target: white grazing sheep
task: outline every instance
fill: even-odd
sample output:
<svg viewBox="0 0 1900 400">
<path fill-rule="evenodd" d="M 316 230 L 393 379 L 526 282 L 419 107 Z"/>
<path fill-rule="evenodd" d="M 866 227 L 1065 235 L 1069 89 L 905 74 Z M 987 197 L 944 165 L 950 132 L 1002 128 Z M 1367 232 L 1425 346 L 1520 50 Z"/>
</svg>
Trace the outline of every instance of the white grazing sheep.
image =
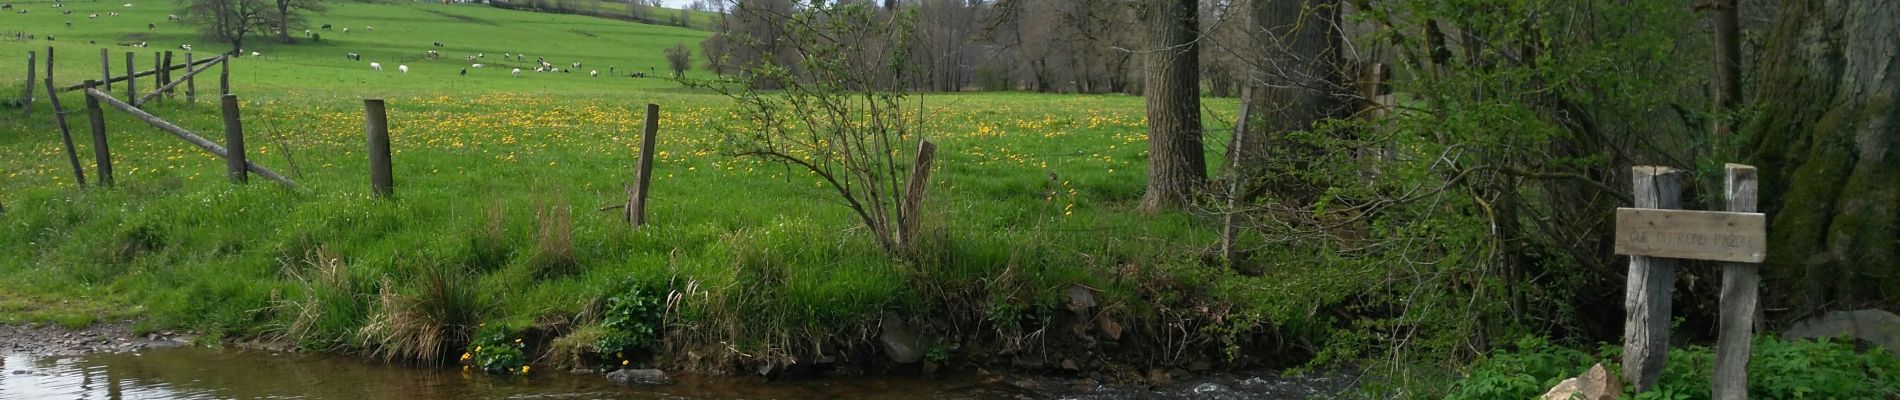
<svg viewBox="0 0 1900 400">
<path fill-rule="evenodd" d="M 180 46 L 183 50 L 187 51 L 191 51 L 193 49 L 192 45 L 188 44 L 185 44 Z"/>
<path fill-rule="evenodd" d="M 521 69 L 515 67 L 512 71 L 512 75 L 517 78 L 521 77 L 522 73 Z"/>
<path fill-rule="evenodd" d="M 134 6 L 132 3 L 126 3 L 122 5 L 124 6 L 122 7 L 129 8 L 130 8 Z"/>
<path fill-rule="evenodd" d="M 580 68 L 582 67 L 582 63 L 580 63 L 576 62 L 571 64 L 573 68 Z"/>
<path fill-rule="evenodd" d="M 375 62 L 371 62 L 370 67 L 375 71 L 380 72 L 382 71 L 382 67 L 380 63 Z"/>
<path fill-rule="evenodd" d="M 168 21 L 181 21 L 181 17 L 175 14 L 170 14 L 172 15 L 168 15 Z"/>
<path fill-rule="evenodd" d="M 375 31 L 375 27 L 374 29 L 373 26 L 366 26 L 366 30 L 369 31 Z"/>
<path fill-rule="evenodd" d="M 408 72 L 409 68 L 405 65 L 399 65 L 398 68 L 401 73 L 405 74 Z"/>
<path fill-rule="evenodd" d="M 483 68 L 484 66 L 484 64 L 476 63 L 471 65 L 472 68 Z"/>
<path fill-rule="evenodd" d="M 261 53 L 255 51 L 253 51 L 249 53 L 252 57 L 261 56 Z"/>
<path fill-rule="evenodd" d="M 597 70 L 590 70 L 590 77 L 596 77 L 596 79 L 599 75 Z"/>
<path fill-rule="evenodd" d="M 88 15 L 89 20 L 90 19 L 95 19 L 99 16 L 98 15 L 97 13 L 92 13 Z"/>
<path fill-rule="evenodd" d="M 343 33 L 347 34 L 350 33 L 350 28 L 346 27 L 344 28 L 343 29 Z"/>
</svg>

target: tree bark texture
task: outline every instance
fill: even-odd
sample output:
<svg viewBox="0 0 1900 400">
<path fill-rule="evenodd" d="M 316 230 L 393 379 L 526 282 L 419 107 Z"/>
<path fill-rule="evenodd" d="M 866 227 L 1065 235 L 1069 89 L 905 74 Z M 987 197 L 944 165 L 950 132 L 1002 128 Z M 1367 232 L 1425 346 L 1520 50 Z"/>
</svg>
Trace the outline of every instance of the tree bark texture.
<svg viewBox="0 0 1900 400">
<path fill-rule="evenodd" d="M 1900 175 L 1900 83 L 1900 8 L 1889 2 L 1801 0 L 1784 2 L 1777 25 L 1770 35 L 1759 70 L 1761 79 L 1753 120 L 1743 127 L 1752 151 L 1749 159 L 1760 171 L 1761 208 L 1770 218 L 1768 259 L 1761 271 L 1769 285 L 1765 302 L 1790 307 L 1786 318 L 1797 318 L 1826 310 L 1894 305 L 1900 298 L 1900 280 L 1894 279 L 1893 266 L 1900 265 Z"/>
<path fill-rule="evenodd" d="M 1150 32 L 1153 36 L 1147 65 L 1146 98 L 1148 121 L 1149 165 L 1147 190 L 1141 204 L 1142 209 L 1151 211 L 1177 207 L 1187 203 L 1206 181 L 1206 165 L 1202 140 L 1199 97 L 1199 73 L 1197 0 L 1154 0 L 1149 11 Z"/>
<path fill-rule="evenodd" d="M 1260 57 L 1254 61 L 1251 84 L 1262 88 L 1254 92 L 1255 120 L 1250 123 L 1252 140 L 1237 152 L 1243 164 L 1255 167 L 1242 171 L 1251 180 L 1275 180 L 1270 176 L 1260 176 L 1267 159 L 1290 144 L 1280 140 L 1289 132 L 1311 130 L 1317 121 L 1346 117 L 1350 111 L 1346 100 L 1351 94 L 1341 75 L 1341 38 L 1339 30 L 1340 4 L 1338 0 L 1255 0 L 1250 11 Z M 1242 200 L 1249 200 L 1261 190 L 1271 190 L 1284 185 L 1268 182 Z M 1279 157 L 1302 158 L 1291 151 L 1280 151 Z"/>
</svg>

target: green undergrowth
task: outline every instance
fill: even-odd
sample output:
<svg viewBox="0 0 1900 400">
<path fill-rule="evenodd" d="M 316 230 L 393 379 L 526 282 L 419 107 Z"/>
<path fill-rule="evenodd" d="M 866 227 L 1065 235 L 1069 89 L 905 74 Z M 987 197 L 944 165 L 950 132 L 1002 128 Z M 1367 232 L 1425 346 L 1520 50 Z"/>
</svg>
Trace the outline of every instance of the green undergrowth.
<svg viewBox="0 0 1900 400">
<path fill-rule="evenodd" d="M 1755 339 L 1748 369 L 1750 397 L 1761 399 L 1889 399 L 1900 395 L 1900 359 L 1885 349 L 1875 348 L 1857 349 L 1854 343 L 1842 341 L 1783 340 L 1769 335 Z M 1620 376 L 1620 366 L 1613 361 L 1620 359 L 1620 346 L 1600 345 L 1595 349 L 1580 349 L 1552 343 L 1542 338 L 1526 338 L 1477 360 L 1449 389 L 1446 399 L 1482 399 L 1535 398 L 1562 380 L 1579 375 L 1598 362 L 1603 362 L 1613 375 Z M 1666 366 L 1656 387 L 1643 393 L 1625 392 L 1624 398 L 1687 400 L 1710 399 L 1714 352 L 1712 348 L 1699 346 L 1671 349 Z"/>
</svg>

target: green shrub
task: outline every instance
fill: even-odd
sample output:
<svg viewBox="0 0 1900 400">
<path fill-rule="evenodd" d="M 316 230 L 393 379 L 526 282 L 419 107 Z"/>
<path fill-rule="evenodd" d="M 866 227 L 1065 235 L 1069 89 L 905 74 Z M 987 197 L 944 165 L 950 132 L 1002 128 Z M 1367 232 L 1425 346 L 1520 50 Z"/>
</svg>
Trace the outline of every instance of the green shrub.
<svg viewBox="0 0 1900 400">
<path fill-rule="evenodd" d="M 1886 399 L 1900 397 L 1900 359 L 1883 350 L 1858 352 L 1853 344 L 1835 341 L 1784 341 L 1770 336 L 1756 339 L 1749 365 L 1749 390 L 1751 399 Z M 1511 349 L 1497 351 L 1477 361 L 1466 376 L 1452 385 L 1446 399 L 1502 399 L 1535 398 L 1560 381 L 1580 374 L 1596 362 L 1602 362 L 1615 373 L 1621 368 L 1612 362 L 1619 359 L 1621 348 L 1607 344 L 1594 354 L 1551 344 L 1543 338 L 1519 339 Z M 1689 346 L 1672 350 L 1656 387 L 1644 393 L 1625 392 L 1627 399 L 1699 400 L 1712 398 L 1711 387 L 1714 353 L 1710 347 Z"/>
<path fill-rule="evenodd" d="M 596 348 L 603 356 L 613 354 L 612 361 L 623 362 L 627 360 L 626 352 L 650 350 L 657 341 L 664 303 L 659 292 L 637 281 L 632 281 L 610 295 L 605 302 L 601 325 L 606 331 L 600 338 Z"/>
<path fill-rule="evenodd" d="M 511 330 L 500 326 L 491 326 L 483 325 L 477 330 L 475 339 L 471 342 L 466 353 L 461 356 L 461 362 L 465 363 L 465 368 L 471 367 L 493 374 L 524 374 L 528 372 L 528 359 L 524 351 L 523 339 L 513 334 Z"/>
</svg>

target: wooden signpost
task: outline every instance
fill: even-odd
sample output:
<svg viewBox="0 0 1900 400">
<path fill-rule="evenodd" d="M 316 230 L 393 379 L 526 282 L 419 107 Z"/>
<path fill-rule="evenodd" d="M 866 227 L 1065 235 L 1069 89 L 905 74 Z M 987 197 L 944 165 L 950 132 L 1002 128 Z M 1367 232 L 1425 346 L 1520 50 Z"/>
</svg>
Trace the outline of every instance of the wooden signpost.
<svg viewBox="0 0 1900 400">
<path fill-rule="evenodd" d="M 1725 260 L 1720 323 L 1713 389 L 1715 399 L 1746 399 L 1747 367 L 1759 280 L 1758 265 L 1766 256 L 1766 215 L 1755 212 L 1756 174 L 1754 166 L 1730 164 L 1725 166 L 1725 192 L 1728 212 L 1674 210 L 1680 206 L 1681 172 L 1666 167 L 1642 166 L 1632 168 L 1635 208 L 1618 208 L 1616 218 L 1615 253 L 1632 256 L 1625 307 L 1624 379 L 1640 392 L 1653 387 L 1663 368 L 1669 343 L 1670 299 L 1676 259 Z"/>
</svg>

